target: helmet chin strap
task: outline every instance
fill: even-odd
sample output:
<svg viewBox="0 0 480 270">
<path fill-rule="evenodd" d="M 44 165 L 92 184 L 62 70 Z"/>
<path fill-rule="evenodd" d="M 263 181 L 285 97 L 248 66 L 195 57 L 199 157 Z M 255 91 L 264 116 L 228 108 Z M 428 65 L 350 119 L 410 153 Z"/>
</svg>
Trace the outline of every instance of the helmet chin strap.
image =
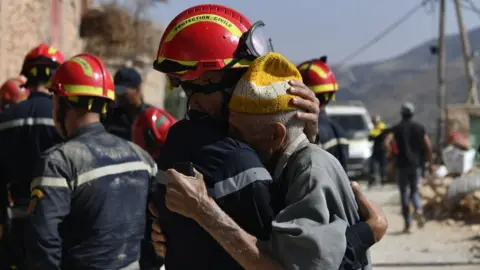
<svg viewBox="0 0 480 270">
<path fill-rule="evenodd" d="M 59 106 L 56 113 L 56 120 L 59 122 L 61 130 L 61 134 L 60 134 L 64 139 L 68 138 L 68 135 L 66 125 L 66 116 L 67 108 L 71 107 L 67 100 L 63 97 L 59 97 Z"/>
</svg>

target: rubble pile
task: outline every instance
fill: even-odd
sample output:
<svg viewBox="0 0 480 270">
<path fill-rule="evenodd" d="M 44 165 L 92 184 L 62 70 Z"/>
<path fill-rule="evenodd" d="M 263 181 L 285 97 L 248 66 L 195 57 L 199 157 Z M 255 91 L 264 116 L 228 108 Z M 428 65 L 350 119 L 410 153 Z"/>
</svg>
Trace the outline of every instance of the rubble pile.
<svg viewBox="0 0 480 270">
<path fill-rule="evenodd" d="M 423 207 L 426 218 L 438 220 L 451 219 L 461 220 L 470 219 L 476 217 L 480 217 L 480 189 L 472 189 L 466 192 L 462 192 L 459 199 L 452 200 L 447 196 L 447 192 L 454 181 L 462 181 L 450 176 L 441 178 L 425 178 L 420 187 L 420 193 L 423 200 Z"/>
</svg>

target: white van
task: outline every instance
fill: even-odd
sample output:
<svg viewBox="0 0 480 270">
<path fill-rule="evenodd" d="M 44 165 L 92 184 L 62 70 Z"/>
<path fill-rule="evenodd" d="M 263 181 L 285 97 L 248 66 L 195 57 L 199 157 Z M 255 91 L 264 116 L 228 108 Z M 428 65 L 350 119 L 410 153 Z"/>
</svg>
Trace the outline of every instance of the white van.
<svg viewBox="0 0 480 270">
<path fill-rule="evenodd" d="M 355 177 L 364 176 L 369 173 L 369 162 L 372 152 L 373 143 L 368 138 L 370 130 L 374 127 L 370 116 L 367 110 L 360 101 L 352 101 L 345 103 L 338 103 L 338 102 L 330 104 L 326 107 L 326 112 L 330 119 L 334 121 L 343 128 L 349 141 L 349 148 L 348 173 L 349 177 Z"/>
</svg>

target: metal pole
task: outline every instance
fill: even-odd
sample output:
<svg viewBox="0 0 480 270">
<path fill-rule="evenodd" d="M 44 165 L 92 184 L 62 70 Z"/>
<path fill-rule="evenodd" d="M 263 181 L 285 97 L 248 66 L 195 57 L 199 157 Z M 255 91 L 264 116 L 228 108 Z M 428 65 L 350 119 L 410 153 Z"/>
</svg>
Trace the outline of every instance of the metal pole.
<svg viewBox="0 0 480 270">
<path fill-rule="evenodd" d="M 445 119 L 445 98 L 446 94 L 445 75 L 446 60 L 445 57 L 445 22 L 446 4 L 446 0 L 440 0 L 439 25 L 439 33 L 437 59 L 437 71 L 438 83 L 437 102 L 439 113 L 437 121 L 436 140 L 436 149 L 438 153 L 441 153 L 444 129 Z M 438 154 L 437 157 L 442 155 Z"/>
<path fill-rule="evenodd" d="M 469 82 L 469 92 L 468 97 L 466 102 L 470 104 L 478 104 L 477 80 L 474 69 L 474 65 L 472 61 L 472 55 L 469 42 L 468 35 L 467 35 L 463 20 L 463 16 L 461 7 L 460 0 L 455 0 L 454 2 L 456 11 L 461 41 L 462 46 L 462 50 L 464 57 L 464 62 L 467 75 Z"/>
</svg>

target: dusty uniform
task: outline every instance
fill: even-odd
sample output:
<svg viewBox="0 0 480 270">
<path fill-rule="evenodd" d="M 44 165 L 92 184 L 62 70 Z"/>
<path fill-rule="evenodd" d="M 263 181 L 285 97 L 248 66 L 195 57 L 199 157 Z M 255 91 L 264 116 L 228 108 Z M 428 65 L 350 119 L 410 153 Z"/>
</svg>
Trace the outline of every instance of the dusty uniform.
<svg viewBox="0 0 480 270">
<path fill-rule="evenodd" d="M 144 239 L 147 197 L 153 177 L 156 173 L 157 167 L 151 157 L 144 151 L 135 145 L 108 133 L 100 123 L 86 125 L 76 130 L 66 143 L 58 145 L 48 150 L 41 159 L 31 186 L 32 190 L 31 212 L 26 229 L 26 238 L 30 240 L 27 245 L 27 269 L 67 269 L 71 270 L 82 269 L 138 269 L 138 261 L 141 240 Z"/>
<path fill-rule="evenodd" d="M 315 145 L 309 143 L 305 135 L 301 135 L 289 145 L 277 164 L 274 174 L 274 186 L 272 190 L 272 205 L 276 216 L 272 226 L 272 234 L 270 244 L 274 255 L 290 269 L 323 269 L 327 270 L 348 269 L 371 269 L 366 250 L 374 243 L 373 233 L 366 223 L 360 221 L 357 204 L 347 176 L 339 163 L 334 157 Z"/>
</svg>

